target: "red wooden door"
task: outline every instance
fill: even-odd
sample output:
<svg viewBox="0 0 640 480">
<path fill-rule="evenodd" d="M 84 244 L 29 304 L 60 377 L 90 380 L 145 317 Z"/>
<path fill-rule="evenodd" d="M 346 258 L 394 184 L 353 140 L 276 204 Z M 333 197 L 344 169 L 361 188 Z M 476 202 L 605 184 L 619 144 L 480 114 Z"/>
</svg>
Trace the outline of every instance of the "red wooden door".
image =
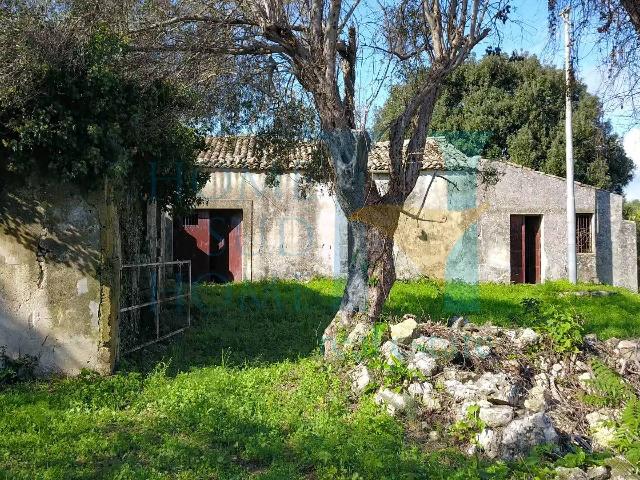
<svg viewBox="0 0 640 480">
<path fill-rule="evenodd" d="M 229 258 L 229 270 L 231 278 L 229 279 L 232 281 L 241 281 L 243 277 L 242 266 L 242 211 L 235 211 L 231 213 L 229 221 L 229 234 L 228 238 Z"/>
<path fill-rule="evenodd" d="M 209 225 L 210 219 L 208 210 L 200 210 L 195 213 L 177 220 L 174 230 L 174 256 L 176 260 L 191 260 L 192 268 L 192 281 L 207 281 L 209 273 L 210 240 L 209 229 Z"/>
<path fill-rule="evenodd" d="M 220 209 L 211 211 L 210 228 L 211 243 L 210 256 L 210 267 L 211 281 L 218 283 L 223 283 L 242 280 L 242 210 L 234 210 Z"/>
<path fill-rule="evenodd" d="M 525 283 L 525 217 L 521 215 L 511 215 L 510 220 L 510 253 L 511 275 L 511 283 Z"/>
</svg>

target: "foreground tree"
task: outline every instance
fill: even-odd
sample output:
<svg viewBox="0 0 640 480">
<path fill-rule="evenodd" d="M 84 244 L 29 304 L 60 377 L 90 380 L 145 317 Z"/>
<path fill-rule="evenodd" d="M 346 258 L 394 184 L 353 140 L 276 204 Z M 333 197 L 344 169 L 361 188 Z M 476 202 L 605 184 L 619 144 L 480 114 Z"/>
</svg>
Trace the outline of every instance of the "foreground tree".
<svg viewBox="0 0 640 480">
<path fill-rule="evenodd" d="M 491 54 L 479 61 L 471 60 L 455 71 L 445 83 L 440 97 L 437 102 L 431 126 L 432 132 L 443 132 L 455 146 L 470 155 L 481 153 L 483 157 L 493 159 L 506 159 L 525 166 L 556 175 L 564 175 L 565 160 L 564 141 L 564 72 L 553 67 L 543 65 L 534 57 L 498 54 Z M 574 90 L 574 134 L 576 179 L 581 182 L 620 193 L 631 178 L 634 164 L 625 154 L 619 137 L 613 132 L 610 124 L 603 119 L 602 106 L 599 98 L 588 93 L 586 85 L 577 81 Z M 425 72 L 417 72 L 407 83 L 394 88 L 387 102 L 378 115 L 374 131 L 384 138 L 388 127 L 413 91 L 421 82 Z M 457 133 L 477 131 L 477 136 Z M 483 140 L 482 146 L 474 142 L 477 137 Z"/>
<path fill-rule="evenodd" d="M 428 127 L 441 84 L 448 74 L 461 65 L 475 46 L 490 33 L 490 26 L 498 19 L 505 19 L 509 8 L 500 0 L 453 0 L 405 1 L 383 7 L 375 30 L 385 32 L 388 59 L 428 67 L 429 75 L 417 93 L 407 104 L 390 129 L 390 181 L 386 193 L 379 192 L 367 169 L 370 141 L 366 130 L 356 123 L 356 75 L 358 39 L 353 20 L 360 1 L 324 0 L 301 1 L 257 0 L 210 3 L 185 1 L 175 3 L 169 15 L 151 22 L 147 17 L 130 29 L 134 48 L 138 52 L 170 53 L 180 56 L 192 54 L 227 55 L 259 59 L 267 56 L 280 71 L 291 75 L 302 89 L 309 94 L 318 115 L 321 138 L 330 159 L 330 174 L 339 204 L 349 219 L 352 245 L 347 283 L 338 314 L 325 333 L 325 347 L 328 352 L 333 351 L 337 330 L 350 327 L 358 318 L 376 319 L 395 279 L 392 253 L 393 237 L 401 206 L 414 187 L 420 172 Z M 408 148 L 403 148 L 405 133 L 414 122 L 420 127 L 412 129 Z M 365 220 L 360 214 L 366 206 L 372 206 Z"/>
<path fill-rule="evenodd" d="M 510 8 L 507 2 L 477 1 L 472 2 L 451 0 L 426 2 L 418 1 L 408 1 L 387 9 L 385 16 L 388 20 L 387 41 L 390 54 L 403 59 L 411 59 L 410 69 L 419 69 L 425 74 L 388 124 L 389 152 L 389 181 L 383 196 L 374 188 L 370 203 L 379 208 L 368 208 L 366 216 L 373 227 L 369 234 L 369 278 L 373 280 L 370 292 L 370 318 L 377 318 L 396 279 L 393 255 L 394 239 L 405 201 L 414 189 L 422 168 L 427 138 L 437 100 L 448 76 L 462 65 L 476 45 L 487 37 L 496 23 L 506 21 Z"/>
</svg>

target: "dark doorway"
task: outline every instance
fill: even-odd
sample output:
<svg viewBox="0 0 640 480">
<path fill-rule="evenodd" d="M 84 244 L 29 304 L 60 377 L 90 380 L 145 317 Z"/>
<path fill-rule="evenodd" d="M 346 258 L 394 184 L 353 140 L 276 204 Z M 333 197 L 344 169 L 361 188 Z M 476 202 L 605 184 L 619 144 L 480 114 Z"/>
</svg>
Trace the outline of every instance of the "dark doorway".
<svg viewBox="0 0 640 480">
<path fill-rule="evenodd" d="M 541 229 L 542 215 L 511 215 L 510 224 L 510 246 L 511 268 L 511 283 L 541 283 Z"/>
<path fill-rule="evenodd" d="M 176 220 L 174 227 L 174 256 L 176 260 L 192 260 L 192 276 L 194 282 L 204 282 L 223 283 L 242 280 L 242 210 L 220 209 L 213 210 L 199 210 L 193 214 Z"/>
</svg>

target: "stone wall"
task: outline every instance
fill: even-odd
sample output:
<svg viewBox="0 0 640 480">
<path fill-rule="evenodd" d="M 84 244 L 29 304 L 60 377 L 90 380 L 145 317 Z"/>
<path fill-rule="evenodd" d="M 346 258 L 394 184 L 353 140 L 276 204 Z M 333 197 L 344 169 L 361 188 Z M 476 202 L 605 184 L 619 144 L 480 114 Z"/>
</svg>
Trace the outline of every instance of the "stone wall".
<svg viewBox="0 0 640 480">
<path fill-rule="evenodd" d="M 0 193 L 0 346 L 4 346 L 9 356 L 28 354 L 39 358 L 38 369 L 41 374 L 58 373 L 76 374 L 85 367 L 105 374 L 112 370 L 115 357 L 115 333 L 117 329 L 119 253 L 118 219 L 116 210 L 108 200 L 110 196 L 106 188 L 89 195 L 73 188 L 42 180 L 33 180 L 24 188 L 13 188 Z"/>
</svg>

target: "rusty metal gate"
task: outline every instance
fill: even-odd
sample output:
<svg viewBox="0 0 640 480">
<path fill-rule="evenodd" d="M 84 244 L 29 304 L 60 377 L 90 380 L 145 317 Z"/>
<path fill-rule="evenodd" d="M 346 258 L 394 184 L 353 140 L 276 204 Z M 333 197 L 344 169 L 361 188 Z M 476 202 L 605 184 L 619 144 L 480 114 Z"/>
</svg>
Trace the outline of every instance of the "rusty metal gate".
<svg viewBox="0 0 640 480">
<path fill-rule="evenodd" d="M 120 273 L 121 294 L 119 314 L 119 332 L 118 357 L 138 350 L 182 332 L 191 325 L 191 261 L 177 261 L 122 265 Z"/>
</svg>

